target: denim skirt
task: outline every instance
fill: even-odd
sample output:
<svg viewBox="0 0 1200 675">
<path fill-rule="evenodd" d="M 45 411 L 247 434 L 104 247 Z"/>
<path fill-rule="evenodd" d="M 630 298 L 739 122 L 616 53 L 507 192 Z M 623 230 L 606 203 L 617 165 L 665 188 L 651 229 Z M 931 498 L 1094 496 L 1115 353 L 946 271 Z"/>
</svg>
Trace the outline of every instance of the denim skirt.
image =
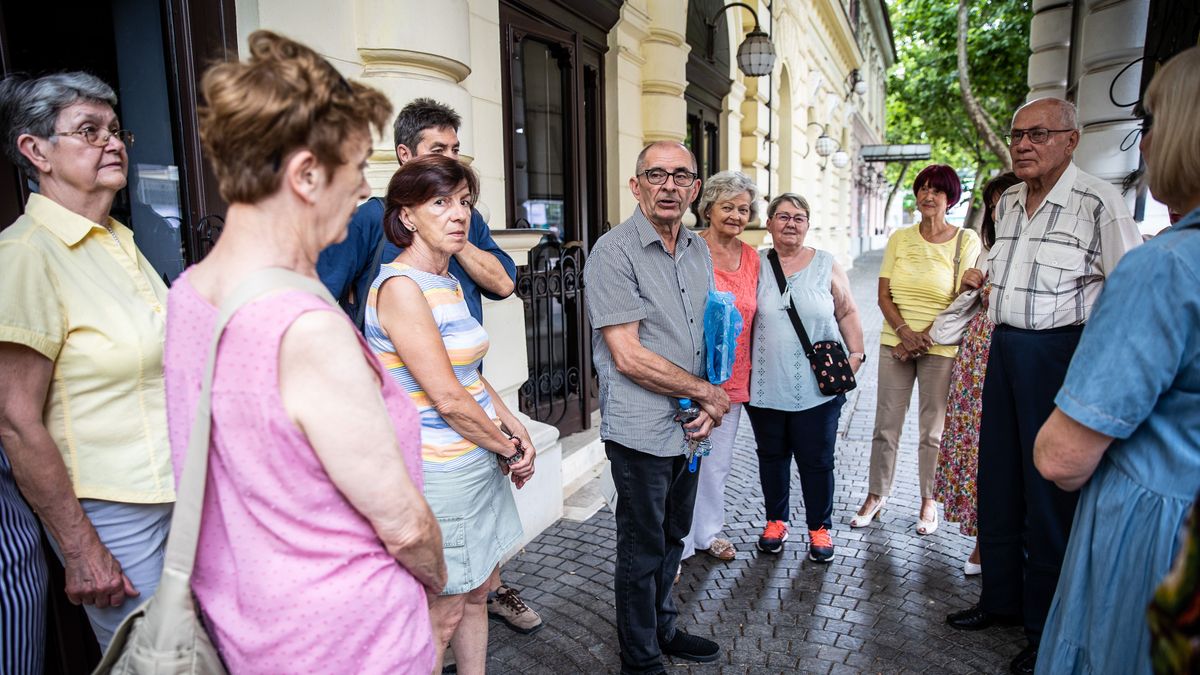
<svg viewBox="0 0 1200 675">
<path fill-rule="evenodd" d="M 520 540 L 523 531 L 510 486 L 510 479 L 502 474 L 494 453 L 485 451 L 475 460 L 450 472 L 424 471 L 425 496 L 442 529 L 444 556 L 448 571 L 448 582 L 441 595 L 454 595 L 468 592 L 484 584 L 505 553 Z"/>
</svg>

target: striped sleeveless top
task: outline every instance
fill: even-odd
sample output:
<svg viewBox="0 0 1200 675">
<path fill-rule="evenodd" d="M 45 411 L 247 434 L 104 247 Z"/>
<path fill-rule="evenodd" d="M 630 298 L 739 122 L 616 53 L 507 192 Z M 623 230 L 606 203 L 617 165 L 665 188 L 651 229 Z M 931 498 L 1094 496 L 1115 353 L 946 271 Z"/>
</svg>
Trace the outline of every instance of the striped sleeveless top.
<svg viewBox="0 0 1200 675">
<path fill-rule="evenodd" d="M 480 376 L 480 364 L 489 347 L 488 337 L 482 326 L 471 316 L 459 283 L 456 279 L 425 272 L 402 263 L 395 262 L 382 265 L 368 293 L 364 330 L 368 344 L 395 381 L 407 392 L 420 413 L 423 466 L 425 472 L 452 472 L 484 458 L 490 453 L 459 435 L 438 413 L 431 400 L 420 387 L 396 352 L 395 344 L 379 323 L 377 308 L 379 287 L 386 281 L 397 276 L 408 277 L 418 284 L 428 304 L 440 333 L 456 377 L 460 383 L 493 420 L 499 423 L 493 404 Z"/>
</svg>

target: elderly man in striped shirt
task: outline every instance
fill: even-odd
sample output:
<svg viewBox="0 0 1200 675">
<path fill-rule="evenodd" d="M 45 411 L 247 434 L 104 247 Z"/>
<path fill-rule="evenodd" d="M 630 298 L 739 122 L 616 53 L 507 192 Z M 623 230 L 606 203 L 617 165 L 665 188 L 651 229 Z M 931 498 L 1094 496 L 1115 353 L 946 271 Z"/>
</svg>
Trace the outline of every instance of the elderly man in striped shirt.
<svg viewBox="0 0 1200 675">
<path fill-rule="evenodd" d="M 1071 160 L 1080 139 L 1074 106 L 1066 101 L 1048 98 L 1027 103 L 1016 112 L 1008 139 L 1015 174 L 1024 182 L 1004 192 L 997 206 L 996 242 L 990 253 L 986 274 L 992 285 L 988 313 L 996 324 L 983 392 L 978 471 L 979 544 L 983 569 L 981 597 L 978 606 L 948 616 L 950 626 L 973 631 L 998 623 L 1023 623 L 1029 644 L 1010 664 L 1012 673 L 1033 672 L 1041 633 L 1055 589 L 1069 535 L 1078 494 L 1065 492 L 1041 477 L 1033 463 L 1032 452 L 1036 433 L 1048 417 L 1085 324 L 1106 279 L 1125 252 L 1141 242 L 1140 234 L 1121 196 L 1113 186 L 1078 169 Z M 963 284 L 975 287 L 984 281 L 984 271 L 969 270 Z"/>
<path fill-rule="evenodd" d="M 698 474 L 690 471 L 684 451 L 685 433 L 675 418 L 675 398 L 693 399 L 703 411 L 689 427 L 686 438 L 704 439 L 731 406 L 726 392 L 705 380 L 703 314 L 708 291 L 713 285 L 713 269 L 708 245 L 682 225 L 683 215 L 700 191 L 695 156 L 677 142 L 656 142 L 642 150 L 629 186 L 639 205 L 630 218 L 598 239 L 584 268 L 586 300 L 593 331 L 593 355 L 600 386 L 601 433 L 617 490 L 617 561 L 614 580 L 622 674 L 664 674 L 662 654 L 704 663 L 717 659 L 720 650 L 716 643 L 678 631 L 672 590 L 683 548 L 682 538 L 690 531 Z"/>
</svg>

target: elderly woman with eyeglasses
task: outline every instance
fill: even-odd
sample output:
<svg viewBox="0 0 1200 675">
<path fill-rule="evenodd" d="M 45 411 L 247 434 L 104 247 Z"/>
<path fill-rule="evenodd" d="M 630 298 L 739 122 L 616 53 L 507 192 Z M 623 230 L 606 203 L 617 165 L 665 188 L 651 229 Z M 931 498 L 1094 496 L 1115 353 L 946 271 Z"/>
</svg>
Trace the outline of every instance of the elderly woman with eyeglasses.
<svg viewBox="0 0 1200 675">
<path fill-rule="evenodd" d="M 747 410 L 756 437 L 760 480 L 764 498 L 766 525 L 756 545 L 763 553 L 780 554 L 789 535 L 791 466 L 793 459 L 800 476 L 809 540 L 808 559 L 824 564 L 836 556 L 831 534 L 834 487 L 834 456 L 836 432 L 845 395 L 823 395 L 787 309 L 792 304 L 812 344 L 835 339 L 845 345 L 852 368 L 856 373 L 865 360 L 862 326 L 846 273 L 829 252 L 805 245 L 811 212 L 808 201 L 798 194 L 784 193 L 772 200 L 767 209 L 767 226 L 774 248 L 759 254 L 760 278 L 753 335 L 750 401 Z M 776 257 L 787 285 L 781 289 L 773 269 L 772 254 Z"/>
<path fill-rule="evenodd" d="M 14 75 L 0 84 L 0 123 L 6 155 L 37 188 L 26 203 L 24 214 L 0 235 L 0 393 L 0 441 L 9 457 L 17 484 L 45 526 L 65 568 L 65 592 L 72 602 L 83 605 L 102 649 L 122 619 L 157 588 L 175 494 L 167 429 L 162 365 L 166 287 L 137 247 L 130 229 L 108 216 L 115 197 L 126 186 L 130 133 L 119 128 L 114 90 L 94 76 L 77 72 L 28 79 Z"/>
<path fill-rule="evenodd" d="M 684 540 L 683 559 L 687 559 L 698 549 L 722 561 L 734 560 L 737 551 L 730 541 L 719 536 L 724 526 L 724 498 L 725 484 L 731 468 L 734 442 L 740 422 L 742 405 L 749 400 L 750 356 L 750 332 L 755 312 L 759 270 L 756 250 L 738 238 L 749 222 L 756 217 L 758 192 L 756 184 L 745 174 L 735 171 L 724 171 L 714 175 L 705 183 L 700 203 L 700 214 L 709 225 L 699 236 L 707 242 L 713 263 L 716 290 L 733 293 L 736 307 L 743 318 L 744 328 L 736 343 L 732 377 L 722 385 L 730 400 L 730 410 L 711 435 L 712 449 L 700 470 L 691 531 Z"/>
</svg>

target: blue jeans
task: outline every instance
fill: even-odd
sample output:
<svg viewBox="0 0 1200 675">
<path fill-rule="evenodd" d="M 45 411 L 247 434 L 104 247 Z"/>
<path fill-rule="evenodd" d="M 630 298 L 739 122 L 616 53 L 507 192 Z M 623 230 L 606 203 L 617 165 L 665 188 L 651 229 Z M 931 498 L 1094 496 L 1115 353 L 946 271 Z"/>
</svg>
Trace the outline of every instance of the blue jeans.
<svg viewBox="0 0 1200 675">
<path fill-rule="evenodd" d="M 605 446 L 618 496 L 616 512 L 617 540 L 617 557 L 614 581 L 618 633 L 623 673 L 634 674 L 654 672 L 662 668 L 662 655 L 658 642 L 674 638 L 677 613 L 672 592 L 683 549 L 683 538 L 690 532 L 699 473 L 689 473 L 685 456 L 658 457 L 634 450 L 608 440 Z"/>
<path fill-rule="evenodd" d="M 767 520 L 790 522 L 790 499 L 791 465 L 793 458 L 799 473 L 804 503 L 807 528 L 812 531 L 821 528 L 832 529 L 832 511 L 834 488 L 834 452 L 841 408 L 845 401 L 843 394 L 825 403 L 804 411 L 786 411 L 746 406 L 756 438 L 756 450 L 759 460 L 759 472 Z"/>
</svg>

